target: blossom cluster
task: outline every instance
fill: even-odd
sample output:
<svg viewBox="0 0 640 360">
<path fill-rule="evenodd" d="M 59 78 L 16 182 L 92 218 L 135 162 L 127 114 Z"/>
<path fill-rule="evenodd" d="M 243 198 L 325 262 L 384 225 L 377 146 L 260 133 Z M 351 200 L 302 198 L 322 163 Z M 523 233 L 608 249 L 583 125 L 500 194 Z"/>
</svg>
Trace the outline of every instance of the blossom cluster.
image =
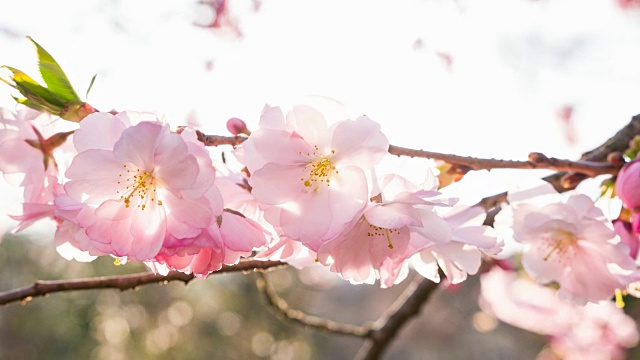
<svg viewBox="0 0 640 360">
<path fill-rule="evenodd" d="M 453 207 L 457 200 L 440 194 L 436 177 L 430 173 L 422 184 L 414 184 L 397 174 L 381 175 L 377 165 L 388 153 L 389 142 L 378 124 L 366 116 L 336 118 L 330 125 L 325 113 L 310 105 L 296 105 L 285 114 L 279 107 L 265 106 L 258 128 L 232 153 L 247 168 L 236 172 L 222 164 L 214 165 L 209 153 L 190 127 L 174 133 L 167 122 L 155 114 L 132 112 L 91 114 L 64 133 L 55 128 L 62 123 L 48 115 L 20 108 L 16 114 L 3 109 L 2 117 L 0 169 L 8 179 L 18 173 L 24 193 L 23 213 L 13 216 L 19 223 L 15 230 L 22 230 L 38 219 L 51 218 L 57 225 L 55 239 L 58 251 L 66 258 L 87 261 L 103 255 L 112 255 L 118 263 L 142 260 L 154 271 L 164 273 L 173 270 L 204 276 L 244 257 L 253 255 L 258 259 L 278 259 L 299 267 L 320 264 L 353 283 L 373 283 L 378 280 L 383 287 L 391 286 L 407 277 L 410 262 L 423 276 L 439 281 L 439 267 L 455 283 L 478 271 L 483 253 L 494 254 L 500 249 L 491 228 L 482 224 L 485 212 L 479 208 Z"/>
<path fill-rule="evenodd" d="M 458 206 L 458 198 L 430 171 L 419 185 L 380 166 L 389 153 L 389 143 L 379 124 L 364 115 L 351 120 L 344 112 L 301 104 L 284 111 L 280 107 L 264 106 L 257 130 L 250 132 L 242 120 L 232 118 L 227 125 L 230 131 L 245 138 L 231 153 L 242 166 L 235 168 L 215 162 L 194 128 L 184 127 L 174 132 L 166 120 L 155 114 L 127 111 L 114 114 L 94 112 L 78 123 L 70 123 L 30 109 L 0 109 L 0 169 L 6 180 L 23 189 L 22 211 L 11 216 L 18 223 L 13 231 L 21 231 L 40 219 L 51 219 L 56 226 L 55 241 L 58 252 L 68 260 L 89 261 L 104 255 L 114 256 L 116 265 L 131 261 L 143 262 L 156 273 L 179 271 L 202 277 L 251 255 L 256 260 L 280 260 L 298 268 L 317 265 L 354 284 L 378 284 L 387 288 L 404 280 L 411 269 L 437 283 L 444 274 L 449 284 L 457 284 L 480 271 L 483 259 L 488 260 L 483 282 L 482 304 L 499 318 L 514 325 L 549 336 L 551 350 L 564 358 L 584 358 L 584 344 L 603 334 L 589 355 L 617 356 L 638 342 L 638 334 L 624 314 L 609 301 L 614 294 L 640 296 L 640 275 L 636 262 L 640 241 L 640 168 L 635 161 L 624 166 L 617 179 L 616 191 L 625 206 L 618 219 L 608 218 L 589 196 L 573 191 L 560 194 L 548 183 L 541 181 L 511 190 L 491 226 L 485 225 L 486 211 L 478 206 Z M 502 247 L 520 249 L 509 261 Z M 519 268 L 529 279 L 524 286 L 516 279 Z M 608 322 L 613 320 L 626 326 L 618 329 Z M 496 269 L 508 263 L 509 271 Z"/>
<path fill-rule="evenodd" d="M 337 112 L 301 103 L 285 111 L 279 107 L 265 105 L 256 131 L 250 132 L 241 120 L 233 118 L 228 125 L 231 132 L 248 135 L 232 153 L 244 169 L 216 164 L 193 128 L 171 129 L 169 124 L 156 114 L 126 111 L 114 114 L 96 112 L 72 124 L 32 110 L 1 111 L 0 168 L 5 177 L 24 189 L 23 212 L 14 216 L 19 231 L 41 218 L 51 218 L 57 226 L 55 237 L 57 249 L 66 258 L 87 261 L 106 254 L 116 258 L 116 262 L 141 261 L 157 272 L 180 271 L 202 277 L 244 257 L 284 261 L 296 267 L 319 265 L 354 284 L 379 282 L 385 288 L 404 280 L 411 268 L 432 281 L 440 281 L 442 273 L 453 285 L 478 272 L 483 258 L 499 257 L 503 244 L 521 243 L 523 269 L 539 283 L 559 285 L 559 296 L 578 305 L 610 299 L 617 290 L 631 292 L 640 277 L 635 261 L 638 249 L 636 220 L 630 234 L 622 224 L 614 225 L 587 195 L 571 192 L 560 195 L 547 182 L 512 190 L 492 228 L 484 224 L 486 213 L 480 206 L 461 206 L 431 171 L 420 185 L 380 167 L 381 160 L 389 155 L 389 142 L 378 123 L 364 115 L 351 120 L 340 106 Z M 622 175 L 620 191 L 636 196 Z"/>
</svg>

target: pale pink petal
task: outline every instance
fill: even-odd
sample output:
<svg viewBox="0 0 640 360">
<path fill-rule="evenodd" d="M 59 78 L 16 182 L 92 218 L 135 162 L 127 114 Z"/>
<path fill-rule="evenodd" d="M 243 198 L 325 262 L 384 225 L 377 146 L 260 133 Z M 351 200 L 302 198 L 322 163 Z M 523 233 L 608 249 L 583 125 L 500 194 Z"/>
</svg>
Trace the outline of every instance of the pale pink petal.
<svg viewBox="0 0 640 360">
<path fill-rule="evenodd" d="M 451 283 L 456 284 L 466 280 L 468 274 L 476 274 L 481 264 L 481 252 L 475 247 L 459 243 L 453 242 L 448 244 L 440 244 L 423 251 L 431 250 L 438 255 L 440 266 Z"/>
<path fill-rule="evenodd" d="M 142 122 L 137 125 L 127 128 L 121 135 L 120 139 L 115 143 L 113 151 L 116 158 L 125 163 L 131 163 L 144 170 L 149 171 L 153 169 L 155 164 L 154 155 L 155 149 L 163 134 L 169 134 L 169 127 L 156 122 Z"/>
<path fill-rule="evenodd" d="M 303 180 L 307 174 L 304 168 L 273 163 L 268 163 L 262 168 L 254 172 L 249 180 L 252 190 L 253 196 L 259 201 L 263 203 L 273 205 L 282 204 L 288 201 L 295 199 L 301 195 L 304 187 Z"/>
<path fill-rule="evenodd" d="M 261 247 L 267 244 L 266 232 L 253 220 L 234 214 L 225 211 L 222 215 L 222 222 L 220 226 L 220 231 L 222 235 L 225 246 L 230 249 L 236 251 L 251 251 L 252 249 Z"/>
<path fill-rule="evenodd" d="M 324 116 L 321 112 L 314 108 L 306 105 L 296 105 L 287 113 L 286 120 L 289 123 L 296 129 L 295 132 L 301 136 L 306 142 L 312 146 L 318 146 L 321 152 L 327 150 L 329 143 L 329 130 Z"/>
<path fill-rule="evenodd" d="M 251 134 L 250 138 L 254 151 L 264 158 L 264 163 L 269 162 L 286 165 L 295 165 L 308 164 L 310 161 L 310 155 L 316 150 L 309 144 L 307 140 L 302 138 L 300 135 L 280 130 L 261 129 Z M 252 171 L 256 171 L 259 165 L 261 168 L 264 164 L 254 163 L 255 160 L 245 164 Z"/>
<path fill-rule="evenodd" d="M 189 154 L 187 145 L 181 137 L 177 134 L 166 134 L 165 136 L 161 136 L 157 143 L 154 155 L 154 176 L 162 181 L 164 187 L 174 192 L 192 187 L 198 177 L 199 169 L 199 165 L 195 157 Z"/>
<path fill-rule="evenodd" d="M 437 283 L 440 283 L 439 268 L 437 260 L 432 253 L 428 250 L 422 250 L 411 258 L 413 267 L 419 274 L 428 279 Z"/>
<path fill-rule="evenodd" d="M 422 222 L 422 227 L 412 227 L 412 230 L 435 243 L 444 243 L 449 242 L 453 234 L 451 227 L 445 220 L 432 211 L 426 210 L 420 210 L 420 214 Z"/>
<path fill-rule="evenodd" d="M 531 244 L 525 251 L 522 257 L 522 264 L 525 270 L 541 283 L 545 284 L 560 278 L 564 272 L 566 265 L 555 257 L 549 255 L 553 255 L 550 248 L 538 243 L 536 244 Z"/>
<path fill-rule="evenodd" d="M 75 147 L 78 152 L 82 152 L 90 149 L 113 150 L 115 144 L 127 126 L 117 117 L 108 113 L 93 113 L 84 118 L 80 123 L 80 128 L 74 132 L 73 141 Z"/>
<path fill-rule="evenodd" d="M 513 190 L 509 191 L 508 196 L 508 200 L 510 204 L 517 204 L 521 202 L 525 202 L 537 205 L 545 205 L 549 203 L 561 202 L 562 198 L 553 187 L 552 185 L 547 182 L 540 180 L 526 185 Z"/>
<path fill-rule="evenodd" d="M 265 105 L 263 108 L 259 123 L 261 128 L 271 129 L 278 130 L 283 130 L 285 126 L 285 120 L 284 115 L 280 107 L 276 107 L 268 105 Z"/>
<path fill-rule="evenodd" d="M 143 210 L 139 209 L 133 213 L 130 232 L 134 239 L 132 245 L 132 253 L 126 255 L 132 259 L 140 261 L 151 259 L 157 255 L 161 248 L 166 231 L 166 218 L 163 207 L 159 206 L 154 203 L 149 203 L 147 207 Z"/>
<path fill-rule="evenodd" d="M 367 169 L 371 168 L 381 160 L 388 152 L 389 143 L 387 138 L 380 130 L 380 125 L 365 116 L 361 116 L 355 120 L 348 120 L 341 122 L 336 126 L 334 131 L 331 145 L 331 149 L 335 150 L 335 162 L 343 166 L 358 166 Z"/>
<path fill-rule="evenodd" d="M 329 220 L 331 215 L 330 208 L 331 204 L 328 191 L 320 191 L 311 194 L 300 199 L 297 205 L 286 208 L 282 208 L 279 221 L 279 225 L 283 230 L 286 235 L 295 240 L 300 240 L 313 250 L 317 250 L 317 243 L 327 231 L 331 224 Z M 314 245 L 310 246 L 313 241 Z"/>
<path fill-rule="evenodd" d="M 212 219 L 219 214 L 213 214 L 209 202 L 202 198 L 197 200 L 185 199 L 181 199 L 177 197 L 172 193 L 168 191 L 160 191 L 158 197 L 162 200 L 164 208 L 169 209 L 167 216 L 172 218 L 176 221 L 198 228 L 206 228 L 212 223 Z"/>
<path fill-rule="evenodd" d="M 109 199 L 119 198 L 124 192 L 125 186 L 121 180 L 128 176 L 123 163 L 114 158 L 113 153 L 103 150 L 89 150 L 77 155 L 69 168 L 66 172 L 65 176 L 71 180 L 64 185 L 66 193 L 76 201 L 97 204 Z"/>
<path fill-rule="evenodd" d="M 391 203 L 393 204 L 378 205 L 369 208 L 363 213 L 368 222 L 377 226 L 390 229 L 398 229 L 409 225 L 413 226 L 422 225 L 422 224 L 419 214 L 412 207 L 402 204 Z"/>
</svg>

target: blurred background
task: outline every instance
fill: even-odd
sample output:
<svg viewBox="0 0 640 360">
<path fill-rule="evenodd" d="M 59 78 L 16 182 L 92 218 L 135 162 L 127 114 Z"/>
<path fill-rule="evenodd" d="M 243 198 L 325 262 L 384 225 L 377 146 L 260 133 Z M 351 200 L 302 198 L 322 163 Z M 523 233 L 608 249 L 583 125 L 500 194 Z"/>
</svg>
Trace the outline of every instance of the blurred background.
<svg viewBox="0 0 640 360">
<path fill-rule="evenodd" d="M 31 36 L 57 59 L 80 94 L 84 94 L 93 75 L 98 76 L 87 101 L 99 109 L 163 112 L 172 125 L 197 124 L 205 133 L 226 135 L 225 123 L 229 117 L 240 117 L 255 129 L 263 104 L 289 104 L 306 95 L 328 96 L 343 101 L 354 115 L 365 113 L 379 123 L 392 144 L 455 154 L 524 160 L 531 150 L 562 158 L 573 158 L 605 141 L 639 112 L 640 78 L 640 2 L 625 0 L 402 0 L 393 2 L 373 0 L 240 0 L 174 1 L 164 0 L 4 1 L 0 4 L 0 65 L 14 66 L 30 74 L 37 74 L 35 50 L 24 36 Z M 351 359 L 362 341 L 314 332 L 280 322 L 262 303 L 255 288 L 253 275 L 233 274 L 182 284 L 154 285 L 123 293 L 109 290 L 54 295 L 0 308 L 0 359 L 171 359 Z M 406 327 L 387 353 L 389 359 L 532 359 L 545 347 L 545 338 L 497 322 L 477 308 L 478 282 L 474 277 L 457 288 L 441 291 L 424 307 L 421 316 Z M 354 286 L 315 268 L 298 271 L 283 268 L 270 274 L 276 288 L 293 306 L 313 314 L 356 324 L 376 320 L 409 282 L 384 291 L 371 286 Z M 0 245 L 0 291 L 27 285 L 38 279 L 60 279 L 145 271 L 139 263 L 116 267 L 109 257 L 87 264 L 65 261 L 54 251 L 52 224 L 41 224 L 15 236 L 6 235 Z M 481 197 L 506 190 L 525 176 L 539 176 L 545 173 L 496 171 L 473 174 L 462 202 L 472 203 Z M 13 225 L 5 215 L 17 208 L 20 194 L 2 183 L 3 201 L 0 210 L 0 228 L 5 231 Z M 420 160 L 394 159 L 402 174 L 419 178 L 430 163 Z M 11 87 L 0 86 L 0 106 L 14 107 Z M 638 303 L 629 299 L 626 311 L 638 318 Z M 640 358 L 636 349 L 629 358 Z"/>
</svg>

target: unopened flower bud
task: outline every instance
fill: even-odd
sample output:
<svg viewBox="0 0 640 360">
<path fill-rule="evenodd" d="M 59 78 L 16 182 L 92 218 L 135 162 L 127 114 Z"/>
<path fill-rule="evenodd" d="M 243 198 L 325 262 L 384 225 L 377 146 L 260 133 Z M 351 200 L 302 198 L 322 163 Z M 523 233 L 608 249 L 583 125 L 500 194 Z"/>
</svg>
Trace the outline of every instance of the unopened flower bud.
<svg viewBox="0 0 640 360">
<path fill-rule="evenodd" d="M 530 163 L 531 162 L 535 164 L 542 164 L 547 163 L 549 162 L 549 158 L 545 155 L 541 153 L 537 152 L 533 152 L 528 155 L 528 159 Z"/>
<path fill-rule="evenodd" d="M 581 173 L 571 172 L 562 177 L 560 181 L 561 186 L 566 189 L 573 189 L 585 179 L 589 176 L 586 175 Z"/>
<path fill-rule="evenodd" d="M 619 165 L 621 166 L 625 164 L 625 160 L 621 152 L 613 152 L 608 154 L 607 158 L 607 162 L 614 165 Z"/>
<path fill-rule="evenodd" d="M 244 134 L 248 136 L 251 134 L 251 133 L 246 126 L 245 122 L 243 120 L 233 117 L 235 118 L 230 118 L 227 122 L 227 130 L 234 135 Z"/>
<path fill-rule="evenodd" d="M 615 189 L 617 195 L 622 201 L 626 208 L 632 209 L 640 207 L 640 162 L 637 160 L 623 166 L 618 175 L 616 180 Z"/>
</svg>

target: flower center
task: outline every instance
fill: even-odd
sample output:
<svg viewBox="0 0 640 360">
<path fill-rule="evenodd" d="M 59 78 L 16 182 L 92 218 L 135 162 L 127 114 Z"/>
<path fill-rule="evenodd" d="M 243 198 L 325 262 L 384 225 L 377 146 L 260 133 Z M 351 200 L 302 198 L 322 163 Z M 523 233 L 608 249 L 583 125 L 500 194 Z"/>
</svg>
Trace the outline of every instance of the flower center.
<svg viewBox="0 0 640 360">
<path fill-rule="evenodd" d="M 546 239 L 546 244 L 549 249 L 549 251 L 543 259 L 546 261 L 553 255 L 557 255 L 561 257 L 567 254 L 567 252 L 571 250 L 576 243 L 576 239 L 573 233 L 569 232 L 565 230 L 555 230 L 550 233 Z"/>
<path fill-rule="evenodd" d="M 386 237 L 388 244 L 388 249 L 393 249 L 391 238 L 394 234 L 400 235 L 400 229 L 392 229 L 384 228 L 369 224 L 369 230 L 367 234 L 368 237 Z"/>
<path fill-rule="evenodd" d="M 332 176 L 339 173 L 335 166 L 331 161 L 331 157 L 336 151 L 331 149 L 331 155 L 317 155 L 319 150 L 318 146 L 314 146 L 315 152 L 306 154 L 312 161 L 304 167 L 309 170 L 309 174 L 307 178 L 302 178 L 300 179 L 303 183 L 305 187 L 313 187 L 313 191 L 317 191 L 320 185 L 325 184 L 326 186 L 330 186 L 330 181 Z"/>
<path fill-rule="evenodd" d="M 162 206 L 162 201 L 157 198 L 156 185 L 156 180 L 152 173 L 138 168 L 134 170 L 129 168 L 126 164 L 122 167 L 127 171 L 118 175 L 125 180 L 118 181 L 118 184 L 124 184 L 127 186 L 122 190 L 117 192 L 118 194 L 123 193 L 119 196 L 124 202 L 126 207 L 129 208 L 132 199 L 139 198 L 137 207 L 145 211 L 147 201 L 155 202 L 159 205 Z"/>
</svg>

